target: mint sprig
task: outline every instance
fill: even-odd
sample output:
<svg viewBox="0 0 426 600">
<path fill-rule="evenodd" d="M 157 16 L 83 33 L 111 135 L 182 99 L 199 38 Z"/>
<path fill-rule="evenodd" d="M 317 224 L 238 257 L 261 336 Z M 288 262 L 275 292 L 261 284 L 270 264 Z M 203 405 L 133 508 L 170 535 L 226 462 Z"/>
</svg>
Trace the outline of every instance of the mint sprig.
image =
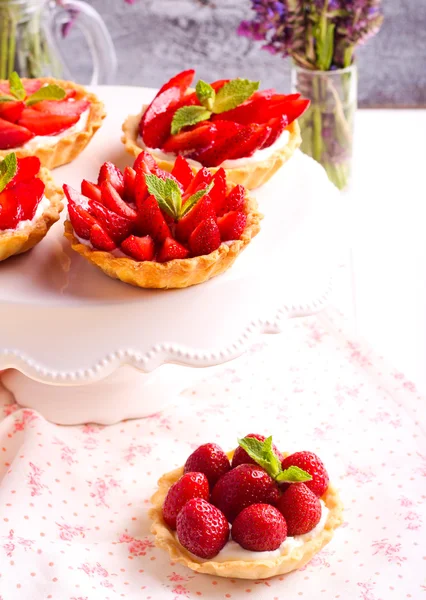
<svg viewBox="0 0 426 600">
<path fill-rule="evenodd" d="M 4 159 L 0 163 L 0 193 L 4 190 L 8 183 L 12 180 L 16 173 L 17 169 L 17 158 L 15 153 L 11 153 L 6 155 Z"/>
<path fill-rule="evenodd" d="M 238 440 L 239 446 L 243 448 L 251 458 L 269 474 L 273 479 L 279 483 L 290 483 L 310 481 L 312 477 L 310 474 L 296 466 L 291 466 L 287 469 L 283 470 L 279 459 L 273 449 L 272 436 L 268 436 L 263 442 L 251 437 L 246 437 Z"/>
<path fill-rule="evenodd" d="M 9 82 L 10 92 L 17 100 L 22 101 L 26 96 L 26 92 L 21 80 L 19 76 L 16 72 L 12 72 L 9 78 Z"/>
<path fill-rule="evenodd" d="M 201 105 L 183 106 L 175 112 L 172 122 L 171 129 L 171 134 L 175 135 L 184 127 L 190 126 L 209 119 L 214 114 L 219 114 L 226 112 L 235 108 L 250 98 L 255 91 L 259 88 L 259 82 L 255 82 L 245 79 L 235 79 L 225 83 L 216 93 L 212 86 L 200 79 L 196 86 L 196 91 L 197 97 Z"/>
<path fill-rule="evenodd" d="M 0 102 L 13 102 L 26 100 L 25 101 L 26 106 L 31 106 L 45 100 L 63 100 L 66 96 L 66 91 L 56 84 L 49 84 L 42 87 L 27 98 L 26 99 L 27 93 L 18 74 L 14 71 L 9 78 L 9 82 L 10 94 L 0 95 Z"/>
<path fill-rule="evenodd" d="M 167 213 L 170 217 L 177 221 L 187 214 L 203 196 L 211 190 L 213 184 L 211 183 L 202 190 L 199 190 L 189 197 L 183 206 L 181 192 L 177 183 L 172 179 L 168 178 L 164 180 L 153 174 L 146 174 L 145 179 L 147 186 L 148 192 L 155 197 L 159 205 L 160 209 Z"/>
</svg>

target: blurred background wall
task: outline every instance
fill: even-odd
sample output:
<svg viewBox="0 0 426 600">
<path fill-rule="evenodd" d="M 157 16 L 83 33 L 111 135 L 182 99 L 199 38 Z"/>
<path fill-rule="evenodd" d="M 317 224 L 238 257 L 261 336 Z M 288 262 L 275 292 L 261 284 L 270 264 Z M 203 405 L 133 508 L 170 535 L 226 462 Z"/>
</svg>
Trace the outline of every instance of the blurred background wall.
<svg viewBox="0 0 426 600">
<path fill-rule="evenodd" d="M 275 87 L 280 91 L 288 91 L 290 87 L 290 62 L 260 50 L 259 45 L 237 35 L 236 28 L 241 20 L 251 16 L 250 0 L 136 0 L 132 6 L 121 0 L 88 0 L 102 15 L 114 40 L 119 60 L 117 83 L 158 87 L 170 76 L 186 68 L 196 68 L 197 76 L 210 81 L 220 78 L 241 76 L 261 80 L 263 87 Z M 385 17 L 384 25 L 378 35 L 358 52 L 360 72 L 359 101 L 362 106 L 387 105 L 426 105 L 426 0 L 382 0 Z M 85 75 L 83 61 L 77 67 L 80 77 Z M 68 43 L 72 44 L 76 32 L 72 32 Z M 83 59 L 82 52 L 74 53 Z"/>
</svg>

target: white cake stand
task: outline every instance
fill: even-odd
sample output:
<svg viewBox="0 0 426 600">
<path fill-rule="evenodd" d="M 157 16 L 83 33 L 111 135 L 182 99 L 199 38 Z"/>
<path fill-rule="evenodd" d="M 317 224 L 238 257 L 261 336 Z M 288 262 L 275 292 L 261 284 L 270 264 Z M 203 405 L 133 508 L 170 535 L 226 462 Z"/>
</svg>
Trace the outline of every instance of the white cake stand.
<svg viewBox="0 0 426 600">
<path fill-rule="evenodd" d="M 265 186 L 255 193 L 264 216 L 261 231 L 228 272 L 202 285 L 180 290 L 140 290 L 111 279 L 71 250 L 63 235 L 62 221 L 54 226 L 45 240 L 29 253 L 0 263 L 0 369 L 7 369 L 1 380 L 20 404 L 40 411 L 48 419 L 65 425 L 86 422 L 111 423 L 127 418 L 147 416 L 159 410 L 199 376 L 205 376 L 205 368 L 225 363 L 242 354 L 260 334 L 281 332 L 288 318 L 314 313 L 324 307 L 329 296 L 341 232 L 339 195 L 320 166 L 305 155 L 298 153 Z M 105 101 L 109 115 L 103 127 L 83 154 L 71 164 L 56 170 L 54 174 L 57 183 L 67 182 L 77 187 L 82 178 L 95 179 L 101 163 L 108 159 L 121 166 L 133 163 L 120 142 L 120 126 L 127 114 L 138 110 L 142 102 L 149 100 L 154 91 L 139 88 L 103 87 L 95 90 Z"/>
</svg>

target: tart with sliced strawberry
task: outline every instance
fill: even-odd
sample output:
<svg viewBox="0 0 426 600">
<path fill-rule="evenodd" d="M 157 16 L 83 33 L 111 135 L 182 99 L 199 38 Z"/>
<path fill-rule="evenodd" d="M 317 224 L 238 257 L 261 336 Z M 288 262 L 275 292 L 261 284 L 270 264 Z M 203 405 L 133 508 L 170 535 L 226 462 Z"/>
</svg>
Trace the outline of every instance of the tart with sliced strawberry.
<svg viewBox="0 0 426 600">
<path fill-rule="evenodd" d="M 299 452 L 285 456 L 272 444 L 272 437 L 250 434 L 238 441 L 238 449 L 227 454 L 216 444 L 208 443 L 197 448 L 188 458 L 184 466 L 162 476 L 158 483 L 158 489 L 151 500 L 153 507 L 149 512 L 153 523 L 151 530 L 155 537 L 156 545 L 168 551 L 171 559 L 197 572 L 230 578 L 261 579 L 284 574 L 302 567 L 330 541 L 336 528 L 342 524 L 343 507 L 336 488 L 330 484 L 328 474 L 322 461 L 313 452 Z"/>
<path fill-rule="evenodd" d="M 297 119 L 307 109 L 309 102 L 298 94 L 286 95 L 277 93 L 272 89 L 259 91 L 259 83 L 245 79 L 221 80 L 209 84 L 201 80 L 196 85 L 195 90 L 190 88 L 195 74 L 192 69 L 178 74 L 162 86 L 150 105 L 144 105 L 138 115 L 128 117 L 123 126 L 123 142 L 130 153 L 136 156 L 144 149 L 150 152 L 162 168 L 171 171 L 177 156 L 181 155 L 188 159 L 193 170 L 206 167 L 214 171 L 221 167 L 226 169 L 228 180 L 252 189 L 263 184 L 290 158 L 301 142 L 300 132 Z"/>
<path fill-rule="evenodd" d="M 70 162 L 80 154 L 100 127 L 105 114 L 103 105 L 98 98 L 83 87 L 72 82 L 49 78 L 31 79 L 20 79 L 16 73 L 12 73 L 9 81 L 0 81 L 0 156 L 4 156 L 12 150 L 18 157 L 38 156 L 43 166 L 51 169 Z"/>
<path fill-rule="evenodd" d="M 142 151 L 136 159 L 132 168 L 126 167 L 123 174 L 114 164 L 107 162 L 102 166 L 96 183 L 82 180 L 81 193 L 64 184 L 64 190 L 68 200 L 68 220 L 65 224 L 65 235 L 70 241 L 74 250 L 112 277 L 141 288 L 180 288 L 202 283 L 228 269 L 259 230 L 261 217 L 257 210 L 257 203 L 241 185 L 227 184 L 225 170 L 219 169 L 214 175 L 205 167 L 194 174 L 186 160 L 179 156 L 171 173 L 162 170 L 148 152 Z"/>
<path fill-rule="evenodd" d="M 17 158 L 15 153 L 10 153 L 0 160 L 0 262 L 14 255 L 24 253 L 32 248 L 42 240 L 48 232 L 50 228 L 58 219 L 63 206 L 62 202 L 63 194 L 62 190 L 56 186 L 48 170 L 41 167 L 39 158 L 34 156 Z"/>
</svg>

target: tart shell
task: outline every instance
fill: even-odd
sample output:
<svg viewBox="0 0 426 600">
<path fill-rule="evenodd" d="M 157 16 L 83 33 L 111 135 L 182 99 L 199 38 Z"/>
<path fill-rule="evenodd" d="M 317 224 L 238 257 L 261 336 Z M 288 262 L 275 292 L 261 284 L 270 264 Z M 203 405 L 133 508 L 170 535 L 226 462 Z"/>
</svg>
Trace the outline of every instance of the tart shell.
<svg viewBox="0 0 426 600">
<path fill-rule="evenodd" d="M 93 94 L 88 92 L 84 87 L 69 81 L 55 79 L 56 78 L 38 78 L 44 83 L 57 84 L 67 90 L 72 89 L 77 90 L 76 99 L 86 99 L 90 101 L 90 110 L 86 126 L 84 130 L 61 136 L 54 145 L 42 145 L 36 149 L 27 149 L 24 147 L 12 148 L 5 150 L 0 150 L 0 158 L 14 151 L 18 157 L 37 156 L 40 160 L 43 166 L 52 169 L 68 163 L 75 159 L 86 147 L 96 132 L 101 127 L 102 122 L 106 115 L 103 103 Z M 25 78 L 21 80 L 25 83 L 27 81 Z"/>
<path fill-rule="evenodd" d="M 50 200 L 50 204 L 38 219 L 28 225 L 20 230 L 12 230 L 4 232 L 0 231 L 0 262 L 14 255 L 21 254 L 31 249 L 44 238 L 53 224 L 58 220 L 63 207 L 62 199 L 63 195 L 62 189 L 56 185 L 49 171 L 45 168 L 41 168 L 39 177 L 45 184 L 45 190 L 44 195 Z"/>
<path fill-rule="evenodd" d="M 223 577 L 257 580 L 285 574 L 302 567 L 307 563 L 332 539 L 335 529 L 343 523 L 343 506 L 336 488 L 330 485 L 322 498 L 329 512 L 324 528 L 318 536 L 306 542 L 302 546 L 295 548 L 287 554 L 268 560 L 263 559 L 243 561 L 239 560 L 219 562 L 212 560 L 197 562 L 194 556 L 187 551 L 177 540 L 172 530 L 170 530 L 163 520 L 162 509 L 168 490 L 183 474 L 183 466 L 162 476 L 158 483 L 158 489 L 151 499 L 153 506 L 150 510 L 149 515 L 153 522 L 151 530 L 155 537 L 156 546 L 167 551 L 173 561 L 183 565 L 196 572 Z M 233 452 L 227 455 L 232 457 Z"/>
<path fill-rule="evenodd" d="M 71 243 L 73 250 L 101 269 L 109 276 L 134 286 L 144 288 L 161 288 L 166 289 L 183 288 L 202 283 L 222 273 L 232 266 L 237 257 L 257 234 L 260 229 L 260 221 L 263 217 L 257 210 L 257 203 L 255 199 L 246 194 L 245 212 L 247 216 L 247 223 L 240 239 L 222 243 L 218 249 L 207 255 L 184 259 L 178 259 L 163 263 L 152 261 L 139 262 L 129 257 L 115 257 L 111 253 L 94 249 L 80 242 L 75 236 L 71 222 L 67 220 L 65 224 L 65 236 Z"/>
<path fill-rule="evenodd" d="M 288 161 L 301 144 L 302 139 L 298 122 L 294 121 L 287 128 L 290 134 L 289 142 L 282 148 L 275 150 L 267 159 L 256 162 L 248 163 L 244 166 L 229 168 L 225 168 L 227 180 L 236 184 L 240 184 L 249 189 L 254 189 L 266 183 L 284 163 Z M 144 105 L 141 113 L 127 118 L 122 127 L 123 132 L 122 141 L 127 152 L 137 157 L 143 149 L 137 143 L 139 128 L 139 123 L 142 116 L 148 105 Z M 163 160 L 154 154 L 152 154 L 161 169 L 171 172 L 175 161 Z M 216 172 L 219 167 L 208 168 L 212 172 Z M 146 151 L 151 151 L 147 147 Z M 197 169 L 194 165 L 194 170 L 199 170 Z"/>
</svg>

